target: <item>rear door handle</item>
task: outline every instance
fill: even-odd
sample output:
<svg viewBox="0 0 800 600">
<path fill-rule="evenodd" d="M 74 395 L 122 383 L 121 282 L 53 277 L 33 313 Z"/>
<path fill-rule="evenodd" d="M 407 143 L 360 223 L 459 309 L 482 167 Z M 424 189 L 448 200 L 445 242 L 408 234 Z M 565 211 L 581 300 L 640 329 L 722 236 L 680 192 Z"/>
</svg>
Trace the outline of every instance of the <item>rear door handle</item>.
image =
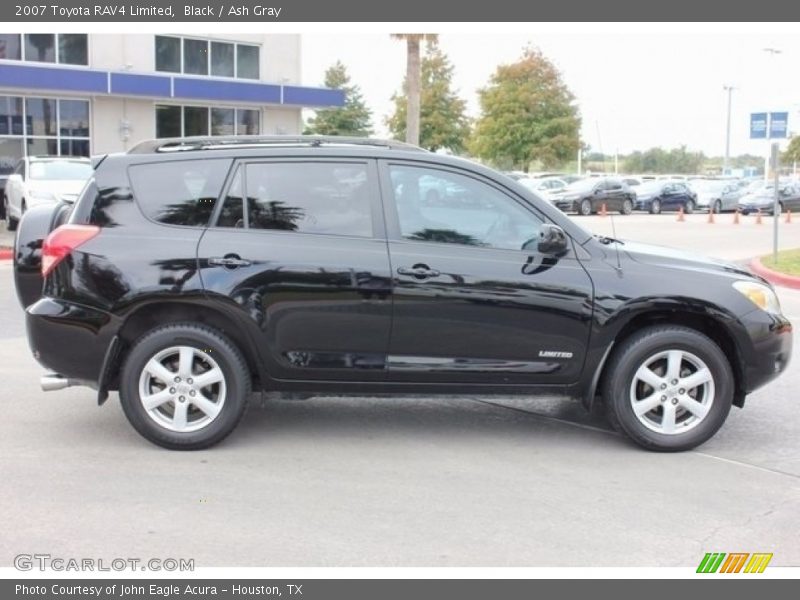
<svg viewBox="0 0 800 600">
<path fill-rule="evenodd" d="M 438 277 L 440 274 L 439 270 L 431 269 L 426 265 L 417 264 L 412 267 L 399 267 L 397 270 L 398 274 L 409 276 L 419 279 L 424 279 Z"/>
<path fill-rule="evenodd" d="M 224 257 L 212 257 L 208 259 L 208 264 L 215 266 L 222 266 L 226 268 L 233 269 L 245 266 L 249 266 L 253 263 L 249 260 L 243 259 L 236 255 L 227 255 Z"/>
</svg>

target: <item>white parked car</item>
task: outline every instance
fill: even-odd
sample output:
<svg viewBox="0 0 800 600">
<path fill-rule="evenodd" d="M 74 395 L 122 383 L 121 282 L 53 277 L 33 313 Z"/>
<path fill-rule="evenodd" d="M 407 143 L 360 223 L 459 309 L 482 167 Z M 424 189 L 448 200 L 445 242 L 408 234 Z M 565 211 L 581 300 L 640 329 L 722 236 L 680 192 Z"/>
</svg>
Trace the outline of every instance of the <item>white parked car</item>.
<svg viewBox="0 0 800 600">
<path fill-rule="evenodd" d="M 518 182 L 544 199 L 552 201 L 556 197 L 563 192 L 567 185 L 567 183 L 561 179 L 556 177 L 550 177 L 534 178 L 529 177 L 518 180 Z"/>
<path fill-rule="evenodd" d="M 15 230 L 20 219 L 27 209 L 38 204 L 54 203 L 60 200 L 75 200 L 92 172 L 91 162 L 88 158 L 66 157 L 31 156 L 20 159 L 7 181 L 5 188 L 6 215 L 9 230 Z"/>
</svg>

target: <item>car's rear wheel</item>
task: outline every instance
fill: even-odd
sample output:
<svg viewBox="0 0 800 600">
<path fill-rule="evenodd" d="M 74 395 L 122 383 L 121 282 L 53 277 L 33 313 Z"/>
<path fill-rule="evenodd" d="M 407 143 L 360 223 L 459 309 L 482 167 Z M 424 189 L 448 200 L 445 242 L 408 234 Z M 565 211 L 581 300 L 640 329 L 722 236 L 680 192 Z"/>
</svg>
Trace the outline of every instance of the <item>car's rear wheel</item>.
<svg viewBox="0 0 800 600">
<path fill-rule="evenodd" d="M 591 200 L 587 199 L 583 199 L 579 205 L 579 213 L 584 216 L 588 216 L 592 214 L 592 205 Z"/>
<path fill-rule="evenodd" d="M 624 200 L 620 210 L 621 214 L 626 215 L 630 215 L 632 212 L 633 208 L 633 204 L 631 200 L 627 199 L 625 200 Z"/>
<path fill-rule="evenodd" d="M 722 425 L 727 417 L 733 400 L 733 374 L 726 356 L 715 342 L 698 331 L 684 327 L 664 325 L 645 329 L 627 339 L 617 350 L 608 365 L 602 391 L 609 419 L 615 428 L 646 449 L 670 452 L 688 450 L 709 440 Z"/>
<path fill-rule="evenodd" d="M 722 205 L 721 200 L 716 200 L 714 203 L 713 208 L 713 212 L 719 215 L 722 211 Z"/>
<path fill-rule="evenodd" d="M 653 214 L 660 214 L 661 212 L 661 204 L 660 200 L 656 199 L 655 199 L 651 201 L 650 209 L 650 213 Z"/>
<path fill-rule="evenodd" d="M 186 323 L 160 327 L 145 335 L 136 342 L 125 360 L 120 387 L 120 398 L 124 412 L 132 425 L 143 437 L 165 448 L 190 450 L 206 448 L 219 442 L 234 430 L 245 411 L 250 391 L 250 375 L 244 359 L 239 351 L 229 340 L 216 330 L 198 324 Z"/>
</svg>

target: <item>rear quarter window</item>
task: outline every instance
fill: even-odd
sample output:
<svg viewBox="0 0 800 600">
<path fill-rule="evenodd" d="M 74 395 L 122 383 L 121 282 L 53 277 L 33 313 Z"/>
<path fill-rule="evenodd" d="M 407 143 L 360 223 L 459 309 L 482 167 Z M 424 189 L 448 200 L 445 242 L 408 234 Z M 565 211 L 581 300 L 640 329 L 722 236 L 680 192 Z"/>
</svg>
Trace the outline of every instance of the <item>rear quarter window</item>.
<svg viewBox="0 0 800 600">
<path fill-rule="evenodd" d="M 207 225 L 210 219 L 232 161 L 228 159 L 203 159 L 195 160 L 164 162 L 133 165 L 129 168 L 129 176 L 134 197 L 141 209 L 148 218 L 164 224 L 199 227 Z"/>
</svg>

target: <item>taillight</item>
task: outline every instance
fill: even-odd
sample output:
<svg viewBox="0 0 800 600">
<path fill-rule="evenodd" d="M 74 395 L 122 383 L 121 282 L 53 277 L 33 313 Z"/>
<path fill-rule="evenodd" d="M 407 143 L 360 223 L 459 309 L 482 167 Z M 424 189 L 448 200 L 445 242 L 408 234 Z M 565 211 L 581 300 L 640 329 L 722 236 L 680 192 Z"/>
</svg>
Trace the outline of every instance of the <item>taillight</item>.
<svg viewBox="0 0 800 600">
<path fill-rule="evenodd" d="M 97 235 L 101 231 L 99 227 L 91 225 L 79 225 L 67 224 L 57 228 L 50 233 L 43 243 L 42 252 L 41 271 L 43 277 L 47 276 L 60 262 L 74 250 Z"/>
</svg>

